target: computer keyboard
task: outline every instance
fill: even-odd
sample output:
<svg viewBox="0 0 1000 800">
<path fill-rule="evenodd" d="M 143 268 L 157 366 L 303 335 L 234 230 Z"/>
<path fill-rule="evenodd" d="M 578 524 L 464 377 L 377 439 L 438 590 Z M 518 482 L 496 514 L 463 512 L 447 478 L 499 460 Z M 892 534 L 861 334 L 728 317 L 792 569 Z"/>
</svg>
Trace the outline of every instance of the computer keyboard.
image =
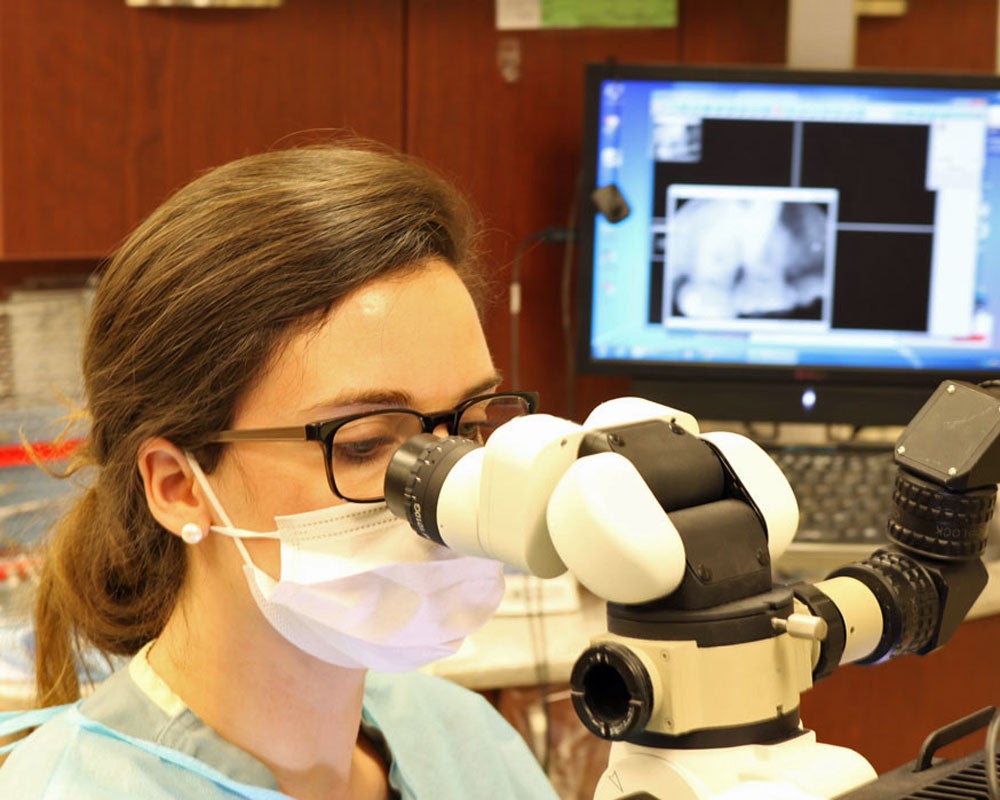
<svg viewBox="0 0 1000 800">
<path fill-rule="evenodd" d="M 886 526 L 896 473 L 891 444 L 859 442 L 833 445 L 767 445 L 766 449 L 782 470 L 791 485 L 799 506 L 799 528 L 793 541 L 775 567 L 785 577 L 815 577 L 848 562 L 864 558 L 887 541 Z"/>
</svg>

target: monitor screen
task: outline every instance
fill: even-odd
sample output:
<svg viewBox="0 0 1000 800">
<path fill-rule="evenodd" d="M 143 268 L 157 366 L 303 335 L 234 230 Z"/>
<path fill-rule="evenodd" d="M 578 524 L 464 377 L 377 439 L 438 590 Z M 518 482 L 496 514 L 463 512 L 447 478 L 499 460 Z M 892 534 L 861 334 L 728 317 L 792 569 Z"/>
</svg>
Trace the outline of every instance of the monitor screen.
<svg viewBox="0 0 1000 800">
<path fill-rule="evenodd" d="M 585 370 L 629 375 L 636 392 L 710 419 L 905 424 L 943 378 L 980 380 L 1000 370 L 1000 218 L 992 216 L 1000 207 L 1000 79 L 990 76 L 942 76 L 603 64 L 587 66 L 581 236 L 579 367 Z"/>
</svg>

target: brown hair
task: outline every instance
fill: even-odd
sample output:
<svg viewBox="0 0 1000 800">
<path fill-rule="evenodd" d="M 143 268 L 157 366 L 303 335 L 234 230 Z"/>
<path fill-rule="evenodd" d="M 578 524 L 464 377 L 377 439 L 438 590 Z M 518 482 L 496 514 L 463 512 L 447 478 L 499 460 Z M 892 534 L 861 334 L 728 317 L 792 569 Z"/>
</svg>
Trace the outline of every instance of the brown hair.
<svg viewBox="0 0 1000 800">
<path fill-rule="evenodd" d="M 43 706 L 79 697 L 77 665 L 82 646 L 93 646 L 105 654 L 129 655 L 159 633 L 171 612 L 185 574 L 185 550 L 179 538 L 166 533 L 150 515 L 137 465 L 138 448 L 150 437 L 161 436 L 194 451 L 207 471 L 217 464 L 220 446 L 203 444 L 209 434 L 229 427 L 237 406 L 274 353 L 292 333 L 318 323 L 336 301 L 371 278 L 396 270 L 415 269 L 432 257 L 452 263 L 477 297 L 473 252 L 475 221 L 465 200 L 440 176 L 409 158 L 370 144 L 353 142 L 269 152 L 235 161 L 206 173 L 170 198 L 131 234 L 109 264 L 98 286 L 84 349 L 83 367 L 90 426 L 88 441 L 69 468 L 92 467 L 92 479 L 84 494 L 55 530 L 46 550 L 36 605 L 38 700 Z"/>
</svg>

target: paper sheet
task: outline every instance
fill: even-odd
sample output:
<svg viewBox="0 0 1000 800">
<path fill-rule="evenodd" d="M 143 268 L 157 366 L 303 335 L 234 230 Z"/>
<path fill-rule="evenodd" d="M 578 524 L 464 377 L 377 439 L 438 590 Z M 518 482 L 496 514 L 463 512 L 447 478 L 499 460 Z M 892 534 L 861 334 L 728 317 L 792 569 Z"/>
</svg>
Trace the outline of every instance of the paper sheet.
<svg viewBox="0 0 1000 800">
<path fill-rule="evenodd" d="M 500 30 L 595 27 L 614 28 L 645 27 L 676 27 L 678 15 L 678 0 L 496 0 L 496 27 Z"/>
</svg>

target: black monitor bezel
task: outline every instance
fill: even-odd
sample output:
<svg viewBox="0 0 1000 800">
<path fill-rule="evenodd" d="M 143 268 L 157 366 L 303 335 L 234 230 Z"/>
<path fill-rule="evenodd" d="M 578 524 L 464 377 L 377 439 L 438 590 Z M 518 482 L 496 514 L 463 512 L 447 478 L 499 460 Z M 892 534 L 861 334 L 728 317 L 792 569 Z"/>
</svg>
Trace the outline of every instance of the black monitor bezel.
<svg viewBox="0 0 1000 800">
<path fill-rule="evenodd" d="M 670 64 L 629 64 L 603 62 L 585 64 L 580 213 L 578 232 L 577 318 L 576 367 L 582 373 L 630 377 L 636 393 L 708 418 L 719 419 L 845 423 L 858 426 L 905 424 L 943 379 L 959 379 L 975 383 L 997 377 L 997 372 L 842 368 L 838 367 L 717 365 L 592 358 L 590 344 L 593 286 L 594 207 L 589 197 L 596 185 L 601 83 L 608 80 L 688 81 L 971 89 L 1000 92 L 1000 75 L 839 70 L 803 70 L 774 66 L 697 66 Z M 805 391 L 815 392 L 817 402 L 809 410 L 801 402 Z"/>
</svg>

